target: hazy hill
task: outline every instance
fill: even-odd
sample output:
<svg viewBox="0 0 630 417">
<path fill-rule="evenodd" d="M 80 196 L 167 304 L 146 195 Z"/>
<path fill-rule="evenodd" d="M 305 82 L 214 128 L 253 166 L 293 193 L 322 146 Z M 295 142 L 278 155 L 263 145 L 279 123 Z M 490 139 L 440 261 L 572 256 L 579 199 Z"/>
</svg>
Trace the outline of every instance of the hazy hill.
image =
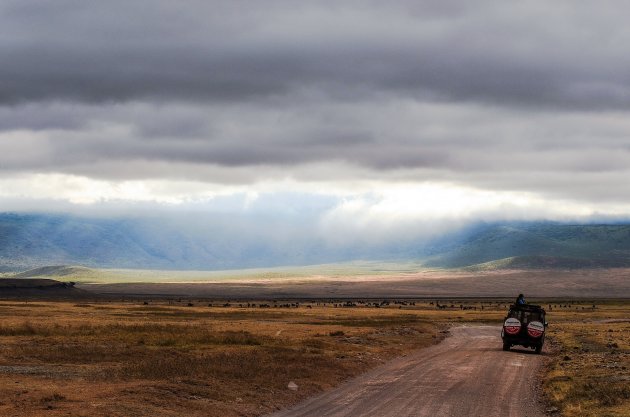
<svg viewBox="0 0 630 417">
<path fill-rule="evenodd" d="M 357 260 L 394 261 L 424 261 L 427 266 L 457 268 L 474 266 L 479 269 L 516 268 L 569 268 L 630 266 L 630 225 L 568 225 L 553 223 L 530 223 L 476 224 L 432 240 L 382 242 L 378 239 L 333 246 L 316 233 L 303 233 L 304 227 L 293 227 L 301 234 L 291 234 L 292 225 L 281 217 L 265 219 L 207 217 L 176 221 L 157 218 L 90 218 L 68 215 L 0 214 L 0 271 L 19 271 L 51 265 L 77 265 L 98 268 L 160 269 L 169 270 L 219 270 L 336 263 Z M 51 276 L 63 276 L 64 270 L 55 269 Z M 44 268 L 37 276 L 49 276 Z M 68 274 L 77 274 L 75 269 Z"/>
<path fill-rule="evenodd" d="M 324 239 L 310 236 L 288 234 L 286 225 L 281 217 L 257 219 L 217 215 L 186 219 L 144 218 L 91 218 L 66 215 L 22 214 L 0 213 L 0 271 L 18 271 L 50 265 L 79 265 L 98 268 L 128 268 L 176 270 L 217 270 L 330 263 L 356 259 L 390 259 L 398 256 L 399 248 L 369 243 L 363 246 L 330 246 Z"/>
<path fill-rule="evenodd" d="M 146 264 L 154 264 L 164 267 L 169 264 L 169 255 L 164 249 L 160 252 L 144 238 L 140 238 L 139 225 L 127 220 L 109 220 L 80 218 L 68 216 L 25 215 L 5 214 L 0 216 L 0 260 L 6 269 L 11 269 L 54 264 L 80 264 L 97 266 L 122 265 L 131 267 Z"/>
</svg>

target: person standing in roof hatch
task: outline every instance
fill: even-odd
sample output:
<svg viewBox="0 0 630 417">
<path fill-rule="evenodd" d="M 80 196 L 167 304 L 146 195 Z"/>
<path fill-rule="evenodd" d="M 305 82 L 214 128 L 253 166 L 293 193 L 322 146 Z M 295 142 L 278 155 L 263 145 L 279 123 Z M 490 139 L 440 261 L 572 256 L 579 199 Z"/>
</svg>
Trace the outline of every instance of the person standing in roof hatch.
<svg viewBox="0 0 630 417">
<path fill-rule="evenodd" d="M 526 304 L 526 303 L 523 293 L 519 294 L 516 300 L 515 304 L 519 305 Z"/>
</svg>

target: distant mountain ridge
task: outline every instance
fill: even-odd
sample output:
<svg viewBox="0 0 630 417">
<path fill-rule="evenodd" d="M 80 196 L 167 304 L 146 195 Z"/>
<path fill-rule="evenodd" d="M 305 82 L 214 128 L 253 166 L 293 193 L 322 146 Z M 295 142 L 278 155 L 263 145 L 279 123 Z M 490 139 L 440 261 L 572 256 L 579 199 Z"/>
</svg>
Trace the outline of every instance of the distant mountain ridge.
<svg viewBox="0 0 630 417">
<path fill-rule="evenodd" d="M 580 268 L 630 267 L 630 224 L 604 225 L 569 225 L 549 222 L 479 223 L 434 239 L 391 243 L 367 242 L 362 246 L 330 246 L 321 238 L 288 236 L 283 239 L 256 231 L 255 224 L 229 222 L 220 218 L 215 221 L 179 223 L 156 218 L 94 218 L 66 215 L 0 213 L 0 271 L 19 271 L 52 265 L 79 265 L 91 268 L 111 268 L 185 270 L 218 270 L 286 266 L 310 265 L 358 260 L 422 260 L 427 267 L 480 269 L 502 269 Z M 55 275 L 64 274 L 55 266 Z M 46 276 L 45 270 L 39 275 Z"/>
<path fill-rule="evenodd" d="M 441 252 L 428 257 L 427 265 L 451 268 L 458 268 L 475 266 L 480 269 L 497 268 L 524 268 L 576 268 L 599 267 L 630 267 L 630 225 L 571 225 L 548 223 L 521 223 L 512 224 L 487 225 L 473 229 L 467 234 L 452 239 L 450 247 L 443 247 Z"/>
</svg>

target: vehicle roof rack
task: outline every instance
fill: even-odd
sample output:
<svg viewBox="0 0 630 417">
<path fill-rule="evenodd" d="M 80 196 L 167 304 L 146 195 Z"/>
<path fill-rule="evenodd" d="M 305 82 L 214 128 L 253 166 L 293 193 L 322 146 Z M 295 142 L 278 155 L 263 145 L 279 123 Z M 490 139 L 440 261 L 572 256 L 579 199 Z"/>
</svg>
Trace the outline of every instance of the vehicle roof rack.
<svg viewBox="0 0 630 417">
<path fill-rule="evenodd" d="M 510 306 L 511 309 L 515 309 L 527 311 L 545 311 L 540 305 L 526 304 L 517 304 L 515 303 Z"/>
</svg>

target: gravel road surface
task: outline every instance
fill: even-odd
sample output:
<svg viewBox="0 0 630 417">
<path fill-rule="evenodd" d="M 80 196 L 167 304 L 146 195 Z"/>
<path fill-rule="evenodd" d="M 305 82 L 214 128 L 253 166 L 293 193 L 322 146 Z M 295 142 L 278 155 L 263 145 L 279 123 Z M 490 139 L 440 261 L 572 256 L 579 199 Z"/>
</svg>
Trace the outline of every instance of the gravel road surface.
<svg viewBox="0 0 630 417">
<path fill-rule="evenodd" d="M 525 349 L 506 352 L 501 350 L 500 328 L 492 326 L 467 326 L 453 328 L 450 336 L 440 344 L 392 361 L 339 387 L 304 402 L 291 409 L 275 413 L 268 417 L 324 417 L 359 416 L 398 417 L 407 416 L 422 417 L 473 416 L 494 417 L 541 417 L 545 415 L 538 400 L 536 374 L 542 364 L 542 358 Z"/>
</svg>

